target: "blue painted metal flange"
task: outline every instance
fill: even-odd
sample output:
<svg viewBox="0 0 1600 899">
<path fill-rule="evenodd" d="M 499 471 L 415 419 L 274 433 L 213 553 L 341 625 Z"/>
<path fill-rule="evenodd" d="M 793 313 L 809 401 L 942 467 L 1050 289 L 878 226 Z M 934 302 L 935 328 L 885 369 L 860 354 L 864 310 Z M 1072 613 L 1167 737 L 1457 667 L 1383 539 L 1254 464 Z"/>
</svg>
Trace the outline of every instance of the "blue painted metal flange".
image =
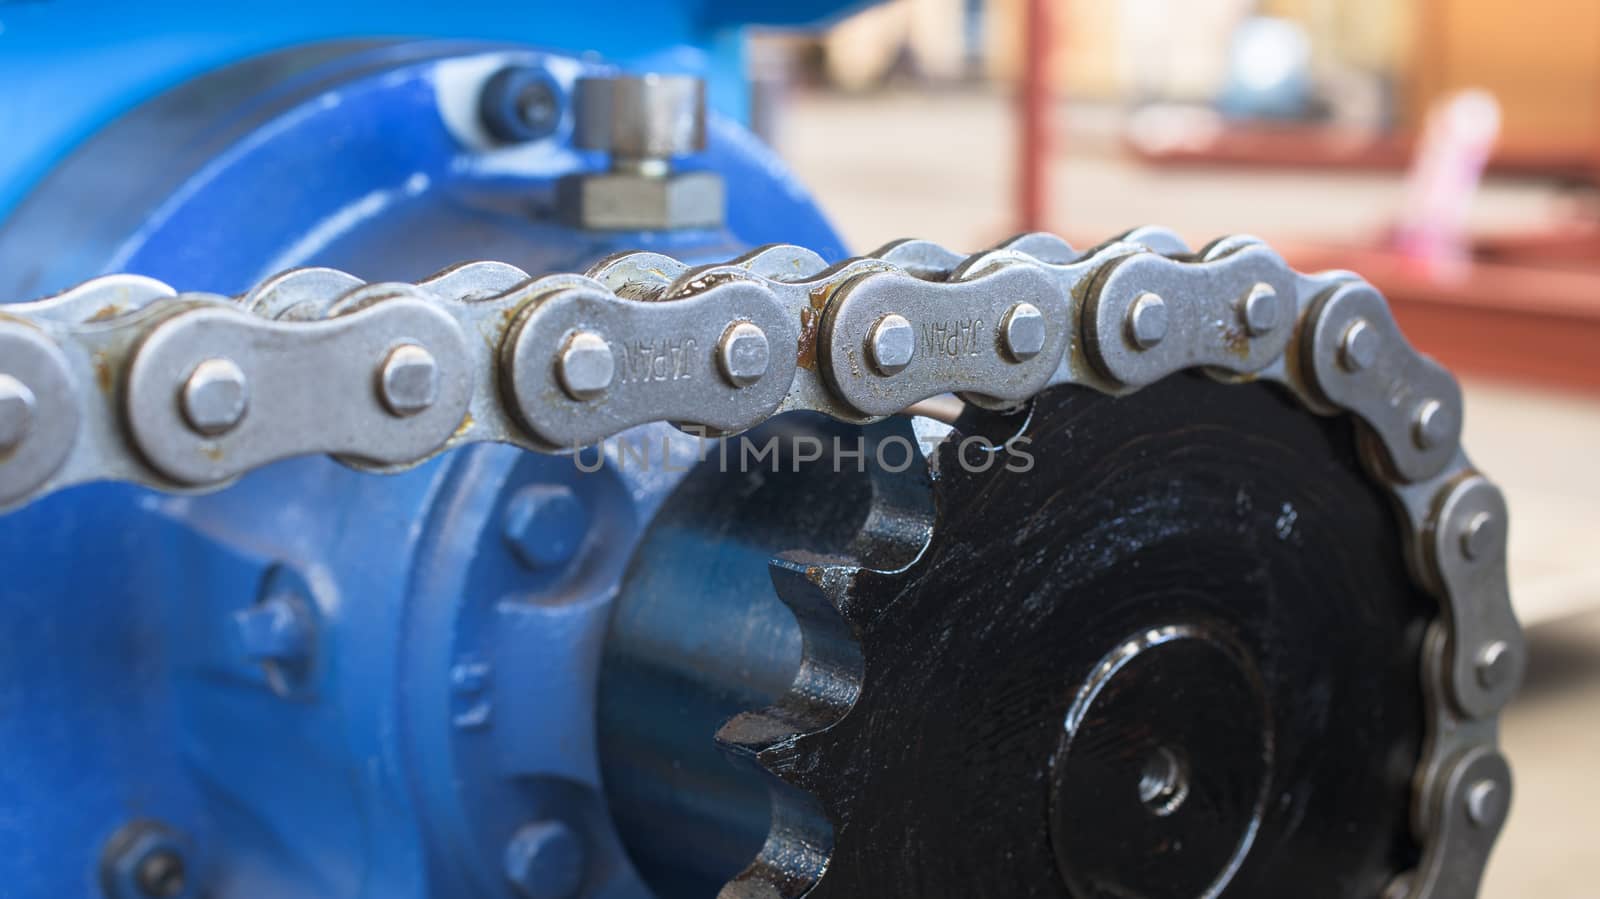
<svg viewBox="0 0 1600 899">
<path fill-rule="evenodd" d="M 402 475 L 378 478 L 318 457 L 277 464 L 209 497 L 169 497 L 118 484 L 81 486 L 0 519 L 0 883 L 16 897 L 101 896 L 103 850 L 129 822 L 150 821 L 185 840 L 187 877 L 210 898 L 528 896 L 527 869 L 576 897 L 647 897 L 617 839 L 600 790 L 593 735 L 594 683 L 605 622 L 634 539 L 679 477 L 674 468 L 609 465 L 586 475 L 569 459 L 485 446 L 449 455 Z M 731 203 L 726 228 L 666 234 L 577 233 L 552 219 L 554 180 L 603 162 L 569 146 L 570 115 L 546 139 L 504 145 L 477 133 L 477 97 L 492 74 L 511 64 L 544 72 L 564 109 L 573 80 L 598 64 L 497 45 L 382 43 L 298 49 L 200 80 L 112 125 L 60 166 L 0 229 L 0 292 L 21 297 L 117 268 L 155 276 L 187 288 L 236 292 L 270 271 L 301 264 L 331 264 L 370 279 L 414 279 L 462 258 L 496 257 L 536 271 L 581 268 L 625 247 L 654 247 L 696 262 L 767 242 L 797 241 L 839 258 L 838 238 L 777 160 L 730 119 L 712 118 L 707 151 L 688 163 L 722 173 Z M 682 455 L 686 439 L 661 426 L 641 432 Z"/>
</svg>

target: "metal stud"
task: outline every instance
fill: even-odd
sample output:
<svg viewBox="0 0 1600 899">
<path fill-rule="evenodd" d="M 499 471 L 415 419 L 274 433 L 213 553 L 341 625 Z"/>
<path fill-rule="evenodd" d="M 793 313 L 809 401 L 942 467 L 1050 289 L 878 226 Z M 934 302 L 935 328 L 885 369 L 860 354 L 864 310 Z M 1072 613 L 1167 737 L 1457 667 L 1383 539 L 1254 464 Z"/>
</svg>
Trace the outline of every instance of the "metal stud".
<svg viewBox="0 0 1600 899">
<path fill-rule="evenodd" d="M 423 347 L 406 343 L 392 351 L 384 363 L 379 378 L 380 397 L 391 413 L 398 417 L 408 417 L 425 411 L 437 401 L 440 383 L 439 367 L 433 355 Z"/>
<path fill-rule="evenodd" d="M 750 322 L 737 322 L 726 329 L 719 341 L 717 349 L 719 366 L 725 378 L 736 387 L 744 387 L 759 381 L 767 373 L 770 363 L 770 349 L 767 336 L 762 329 Z"/>
<path fill-rule="evenodd" d="M 1494 641 L 1486 646 L 1479 652 L 1476 663 L 1476 673 L 1479 684 L 1486 690 L 1492 691 L 1503 685 L 1512 675 L 1515 660 L 1509 644 L 1504 641 Z"/>
<path fill-rule="evenodd" d="M 1466 801 L 1469 820 L 1475 827 L 1488 828 L 1497 824 L 1505 814 L 1507 803 L 1506 792 L 1498 782 L 1488 779 L 1483 779 L 1472 784 L 1467 791 Z"/>
<path fill-rule="evenodd" d="M 1440 400 L 1428 399 L 1419 406 L 1413 418 L 1412 439 L 1418 449 L 1427 450 L 1443 445 L 1453 437 L 1456 429 L 1453 417 Z"/>
<path fill-rule="evenodd" d="M 508 503 L 503 519 L 503 536 L 515 556 L 529 569 L 538 570 L 560 567 L 576 558 L 588 536 L 591 524 L 589 512 L 584 503 L 569 486 L 558 484 L 533 484 L 520 489 Z"/>
<path fill-rule="evenodd" d="M 1016 362 L 1024 362 L 1035 357 L 1043 350 L 1047 336 L 1047 328 L 1043 312 L 1033 304 L 1024 302 L 1012 306 L 1003 318 L 1001 328 L 1002 343 L 1007 354 Z"/>
<path fill-rule="evenodd" d="M 1127 327 L 1129 339 L 1140 349 L 1150 349 L 1164 340 L 1167 335 L 1169 327 L 1169 316 L 1166 303 L 1163 298 L 1153 292 L 1147 292 L 1138 297 L 1130 307 L 1127 318 Z"/>
<path fill-rule="evenodd" d="M 199 364 L 184 385 L 181 396 L 183 412 L 191 427 L 198 433 L 208 436 L 218 436 L 232 430 L 244 417 L 248 408 L 248 384 L 243 372 L 236 363 L 226 358 L 212 358 Z"/>
<path fill-rule="evenodd" d="M 123 826 L 109 840 L 104 850 L 100 869 L 101 893 L 109 899 L 195 899 L 203 890 L 189 857 L 191 849 L 188 839 L 157 821 L 140 819 Z"/>
<path fill-rule="evenodd" d="M 1376 363 L 1383 339 L 1374 327 L 1364 319 L 1358 318 L 1345 329 L 1340 343 L 1339 360 L 1342 366 L 1349 372 L 1354 373 L 1367 369 Z"/>
<path fill-rule="evenodd" d="M 879 318 L 870 330 L 867 342 L 868 356 L 873 368 L 884 376 L 893 376 L 908 367 L 914 355 L 915 343 L 915 330 L 908 319 L 896 313 L 888 313 Z"/>
<path fill-rule="evenodd" d="M 577 894 L 582 885 L 586 853 L 580 835 L 562 821 L 544 820 L 524 825 L 511 837 L 504 854 L 504 873 L 518 896 L 528 899 L 569 899 Z"/>
<path fill-rule="evenodd" d="M 1269 284 L 1261 282 L 1254 285 L 1250 291 L 1242 298 L 1240 305 L 1240 314 L 1247 331 L 1251 336 L 1260 336 L 1268 333 L 1276 327 L 1278 320 L 1278 312 L 1277 291 Z"/>
<path fill-rule="evenodd" d="M 0 374 L 0 452 L 8 451 L 20 445 L 32 427 L 37 401 L 32 391 L 18 379 L 9 375 Z"/>
<path fill-rule="evenodd" d="M 580 401 L 596 398 L 610 388 L 615 372 L 615 361 L 611 348 L 604 338 L 594 332 L 580 331 L 571 337 L 560 354 L 557 367 L 560 382 L 570 397 Z"/>
<path fill-rule="evenodd" d="M 1462 531 L 1460 539 L 1461 551 L 1468 560 L 1478 560 L 1488 555 L 1497 537 L 1494 516 L 1487 512 L 1479 512 L 1470 519 Z"/>
</svg>

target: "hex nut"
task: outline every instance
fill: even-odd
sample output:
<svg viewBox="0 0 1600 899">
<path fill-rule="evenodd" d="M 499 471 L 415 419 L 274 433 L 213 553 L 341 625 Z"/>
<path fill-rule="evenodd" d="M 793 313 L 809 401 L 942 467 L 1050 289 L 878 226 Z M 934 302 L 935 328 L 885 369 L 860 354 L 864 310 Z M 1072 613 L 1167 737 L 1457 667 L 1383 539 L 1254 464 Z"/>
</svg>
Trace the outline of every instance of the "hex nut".
<svg viewBox="0 0 1600 899">
<path fill-rule="evenodd" d="M 670 230 L 719 227 L 724 222 L 725 192 L 721 176 L 712 172 L 696 171 L 655 176 L 633 172 L 610 171 L 571 175 L 561 181 L 558 190 L 563 217 L 573 225 L 588 230 Z"/>
</svg>

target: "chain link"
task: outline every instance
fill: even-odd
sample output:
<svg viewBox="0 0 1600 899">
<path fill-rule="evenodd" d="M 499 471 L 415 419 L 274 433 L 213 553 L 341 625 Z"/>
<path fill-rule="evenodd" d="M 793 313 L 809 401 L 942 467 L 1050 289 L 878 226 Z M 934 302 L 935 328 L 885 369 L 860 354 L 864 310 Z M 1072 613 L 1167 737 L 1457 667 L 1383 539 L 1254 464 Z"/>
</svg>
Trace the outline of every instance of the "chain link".
<svg viewBox="0 0 1600 899">
<path fill-rule="evenodd" d="M 1370 470 L 1395 496 L 1407 522 L 1407 552 L 1417 581 L 1442 601 L 1423 659 L 1430 733 L 1416 776 L 1414 825 L 1424 859 L 1387 894 L 1442 899 L 1473 894 L 1510 800 L 1510 774 L 1497 749 L 1497 716 L 1520 682 L 1525 652 L 1506 581 L 1505 501 L 1459 448 L 1463 399 L 1454 378 L 1405 342 L 1379 292 L 1350 273 L 1297 274 L 1257 239 L 1229 237 L 1192 253 L 1168 230 L 1140 229 L 1082 254 L 1050 234 L 1029 234 L 966 258 L 928 241 L 902 241 L 832 267 L 803 247 L 769 246 L 723 264 L 692 267 L 653 252 L 614 255 L 585 273 L 533 277 L 503 262 L 465 263 L 417 284 L 370 284 L 330 269 L 301 269 L 275 276 L 238 298 L 176 292 L 161 283 L 125 274 L 96 279 L 52 298 L 0 307 L 0 509 L 23 504 L 75 483 L 116 478 L 170 491 L 212 490 L 277 459 L 324 452 L 367 471 L 399 470 L 464 444 L 496 440 L 543 452 L 572 450 L 648 422 L 667 420 L 728 435 L 787 411 L 808 410 L 865 423 L 950 392 L 988 408 L 1013 405 L 1052 385 L 1072 383 L 1122 395 L 1181 370 L 1200 368 L 1221 379 L 1276 381 L 1317 414 L 1350 413 L 1360 420 Z"/>
</svg>

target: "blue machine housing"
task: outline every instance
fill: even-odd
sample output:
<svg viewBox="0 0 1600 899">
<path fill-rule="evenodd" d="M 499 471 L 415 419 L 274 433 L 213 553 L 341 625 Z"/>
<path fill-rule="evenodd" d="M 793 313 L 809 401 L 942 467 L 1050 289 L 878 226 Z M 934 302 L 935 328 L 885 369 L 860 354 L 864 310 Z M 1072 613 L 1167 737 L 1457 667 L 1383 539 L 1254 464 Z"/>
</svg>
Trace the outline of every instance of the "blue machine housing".
<svg viewBox="0 0 1600 899">
<path fill-rule="evenodd" d="M 374 477 L 321 457 L 276 464 L 210 496 L 167 496 L 124 485 L 88 484 L 0 518 L 0 892 L 13 897 L 140 896 L 126 856 L 129 828 L 183 860 L 182 897 L 650 897 L 616 835 L 602 789 L 594 735 L 596 673 L 610 607 L 636 538 L 678 481 L 693 442 L 664 426 L 630 435 L 653 446 L 654 463 L 581 472 L 572 459 L 488 446 L 450 454 L 399 476 Z M 554 180 L 605 163 L 570 146 L 570 111 L 552 138 L 498 146 L 473 130 L 472 99 L 490 74 L 510 64 L 543 72 L 565 103 L 578 75 L 606 71 L 597 61 L 496 43 L 388 41 L 298 42 L 378 30 L 547 38 L 572 48 L 623 50 L 629 59 L 673 59 L 711 75 L 725 107 L 740 96 L 731 26 L 750 13 L 735 3 L 620 4 L 538 18 L 527 5 L 352 4 L 284 9 L 248 21 L 239 5 L 160 11 L 93 3 L 105 16 L 64 26 L 68 3 L 0 7 L 0 69 L 12 84 L 30 66 L 25 100 L 0 107 L 10 121 L 40 122 L 35 141 L 9 140 L 0 152 L 0 230 L 0 295 L 23 300 L 111 270 L 153 275 L 184 289 L 237 293 L 265 274 L 296 265 L 331 265 L 370 280 L 416 279 L 461 259 L 498 258 L 533 272 L 581 270 L 606 253 L 645 246 L 700 262 L 769 242 L 793 242 L 842 258 L 838 238 L 779 161 L 729 116 L 712 116 L 707 151 L 684 164 L 720 172 L 730 200 L 726 228 L 670 233 L 583 233 L 554 219 Z M 102 128 L 109 110 L 169 86 L 170 90 Z M 791 19 L 810 19 L 835 3 L 787 4 Z M 188 25 L 164 44 L 153 37 L 171 14 Z M 529 855 L 529 841 L 554 834 L 562 849 Z"/>
</svg>

